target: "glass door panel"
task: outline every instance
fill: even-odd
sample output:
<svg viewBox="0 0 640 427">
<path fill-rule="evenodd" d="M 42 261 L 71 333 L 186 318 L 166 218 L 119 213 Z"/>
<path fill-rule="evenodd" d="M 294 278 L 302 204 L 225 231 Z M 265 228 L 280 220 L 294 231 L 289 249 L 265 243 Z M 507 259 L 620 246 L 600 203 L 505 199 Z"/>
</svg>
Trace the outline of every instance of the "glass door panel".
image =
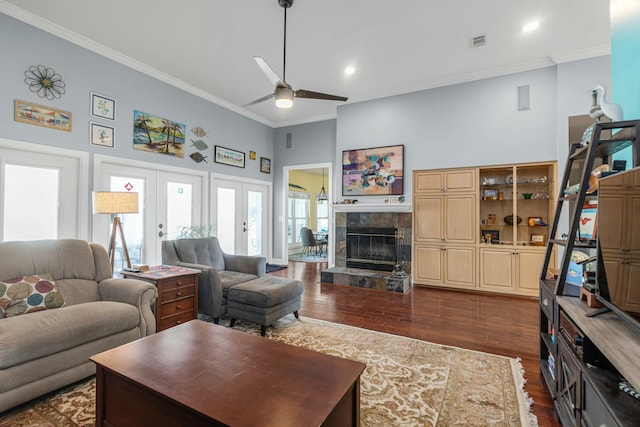
<svg viewBox="0 0 640 427">
<path fill-rule="evenodd" d="M 257 256 L 263 254 L 263 231 L 262 227 L 263 223 L 263 193 L 259 191 L 250 191 L 247 192 L 247 226 L 246 237 L 247 255 Z"/>
<path fill-rule="evenodd" d="M 54 239 L 58 238 L 59 209 L 50 209 L 45 207 L 59 207 L 59 182 L 60 174 L 58 169 L 9 164 L 5 165 L 3 184 L 4 194 L 3 204 L 4 208 L 3 222 L 4 241 Z"/>
<path fill-rule="evenodd" d="M 168 182 L 166 187 L 167 209 L 165 232 L 167 240 L 173 240 L 179 237 L 185 229 L 188 229 L 193 226 L 199 226 L 200 224 L 193 224 L 194 215 L 193 204 L 193 189 L 191 184 L 178 183 L 174 182 Z"/>
<path fill-rule="evenodd" d="M 217 220 L 216 233 L 222 248 L 225 253 L 236 254 L 236 231 L 238 227 L 237 222 L 236 208 L 237 200 L 237 190 L 233 188 L 218 187 L 216 195 L 217 203 Z"/>
<path fill-rule="evenodd" d="M 120 214 L 125 239 L 130 258 L 132 264 L 143 264 L 145 249 L 144 235 L 143 233 L 145 222 L 145 208 L 144 204 L 145 196 L 145 180 L 141 178 L 137 178 L 118 176 L 110 176 L 110 191 L 124 192 L 126 191 L 138 193 L 138 213 Z M 122 243 L 117 235 L 114 259 L 114 273 L 121 271 L 126 265 L 126 259 L 124 255 Z M 114 215 L 109 215 L 109 221 L 107 231 L 110 236 Z"/>
</svg>

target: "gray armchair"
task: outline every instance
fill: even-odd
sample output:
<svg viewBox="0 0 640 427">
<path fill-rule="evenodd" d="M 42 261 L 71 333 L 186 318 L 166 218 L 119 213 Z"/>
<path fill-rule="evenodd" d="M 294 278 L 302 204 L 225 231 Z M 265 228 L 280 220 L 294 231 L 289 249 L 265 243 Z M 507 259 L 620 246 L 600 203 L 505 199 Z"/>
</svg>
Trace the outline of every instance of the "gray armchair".
<svg viewBox="0 0 640 427">
<path fill-rule="evenodd" d="M 198 290 L 198 313 L 213 318 L 214 323 L 218 323 L 219 317 L 227 312 L 227 296 L 229 289 L 233 286 L 265 275 L 266 263 L 266 258 L 253 256 L 231 255 L 223 252 L 216 236 L 202 239 L 188 239 L 168 240 L 162 242 L 162 260 L 163 264 L 192 268 L 200 270 Z"/>
</svg>

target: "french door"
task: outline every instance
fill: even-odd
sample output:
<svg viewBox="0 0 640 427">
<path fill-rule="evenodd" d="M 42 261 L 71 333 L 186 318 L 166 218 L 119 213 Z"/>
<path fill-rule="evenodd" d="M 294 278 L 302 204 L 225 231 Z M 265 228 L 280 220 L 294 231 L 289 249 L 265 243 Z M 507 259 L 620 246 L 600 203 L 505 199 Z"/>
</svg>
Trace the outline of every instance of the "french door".
<svg viewBox="0 0 640 427">
<path fill-rule="evenodd" d="M 0 139 L 0 241 L 75 238 L 87 238 L 87 224 L 79 206 L 86 206 L 87 179 L 81 174 L 86 168 L 87 154 L 69 150 L 38 146 L 27 143 Z M 24 149 L 15 149 L 16 145 Z"/>
<path fill-rule="evenodd" d="M 270 239 L 270 229 L 268 225 L 270 220 L 269 207 L 270 184 L 266 183 L 229 180 L 215 175 L 212 178 L 212 202 L 213 224 L 222 248 L 225 253 L 268 257 L 268 243 Z"/>
<path fill-rule="evenodd" d="M 138 193 L 139 206 L 138 213 L 121 215 L 126 242 L 132 264 L 148 264 L 152 265 L 161 263 L 161 241 L 176 239 L 185 228 L 202 225 L 205 220 L 204 210 L 206 198 L 206 174 L 193 174 L 186 170 L 168 171 L 152 168 L 111 163 L 106 161 L 95 167 L 97 178 L 94 183 L 94 188 L 109 191 L 129 191 Z M 94 240 L 104 243 L 108 241 L 112 215 L 95 215 L 94 220 Z M 121 243 L 117 241 L 114 270 L 120 269 L 123 264 Z"/>
</svg>

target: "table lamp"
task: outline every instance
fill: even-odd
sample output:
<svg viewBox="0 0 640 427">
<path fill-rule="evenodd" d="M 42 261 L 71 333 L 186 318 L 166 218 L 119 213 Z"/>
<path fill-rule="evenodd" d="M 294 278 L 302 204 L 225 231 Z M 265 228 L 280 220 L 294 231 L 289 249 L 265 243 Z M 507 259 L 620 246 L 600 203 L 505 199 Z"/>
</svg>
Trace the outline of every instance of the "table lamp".
<svg viewBox="0 0 640 427">
<path fill-rule="evenodd" d="M 138 192 L 121 192 L 93 191 L 93 214 L 114 214 L 113 222 L 109 245 L 108 253 L 111 264 L 112 270 L 114 266 L 115 249 L 116 231 L 119 231 L 123 249 L 124 255 L 126 259 L 128 268 L 132 267 L 125 239 L 119 214 L 130 213 L 138 213 Z"/>
</svg>

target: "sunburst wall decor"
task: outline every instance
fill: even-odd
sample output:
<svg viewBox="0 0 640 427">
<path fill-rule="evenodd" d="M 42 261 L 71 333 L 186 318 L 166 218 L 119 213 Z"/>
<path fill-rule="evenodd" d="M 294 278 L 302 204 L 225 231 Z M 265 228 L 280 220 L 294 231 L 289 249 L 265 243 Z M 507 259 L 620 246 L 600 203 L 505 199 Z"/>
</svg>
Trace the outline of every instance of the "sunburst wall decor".
<svg viewBox="0 0 640 427">
<path fill-rule="evenodd" d="M 36 66 L 30 66 L 28 70 L 24 72 L 25 76 L 24 82 L 28 85 L 30 90 L 35 93 L 41 98 L 45 98 L 49 100 L 58 99 L 65 93 L 65 84 L 62 80 L 62 77 L 51 68 L 41 65 Z"/>
</svg>

